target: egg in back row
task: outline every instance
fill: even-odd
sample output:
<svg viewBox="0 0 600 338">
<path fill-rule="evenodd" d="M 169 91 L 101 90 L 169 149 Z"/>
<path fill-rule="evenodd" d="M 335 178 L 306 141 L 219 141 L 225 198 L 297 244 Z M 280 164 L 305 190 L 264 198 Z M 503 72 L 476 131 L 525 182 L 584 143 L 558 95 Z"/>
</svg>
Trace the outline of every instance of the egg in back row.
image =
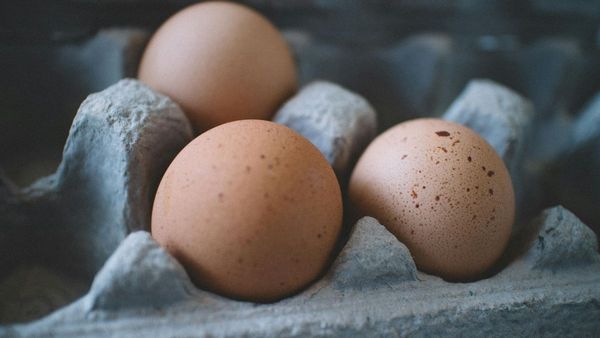
<svg viewBox="0 0 600 338">
<path fill-rule="evenodd" d="M 241 119 L 270 119 L 280 104 L 295 92 L 297 85 L 296 67 L 289 47 L 280 32 L 261 14 L 243 5 L 227 2 L 210 1 L 189 6 L 169 18 L 154 34 L 145 50 L 139 67 L 138 78 L 153 89 L 170 97 L 181 106 L 198 134 L 220 124 Z"/>
</svg>

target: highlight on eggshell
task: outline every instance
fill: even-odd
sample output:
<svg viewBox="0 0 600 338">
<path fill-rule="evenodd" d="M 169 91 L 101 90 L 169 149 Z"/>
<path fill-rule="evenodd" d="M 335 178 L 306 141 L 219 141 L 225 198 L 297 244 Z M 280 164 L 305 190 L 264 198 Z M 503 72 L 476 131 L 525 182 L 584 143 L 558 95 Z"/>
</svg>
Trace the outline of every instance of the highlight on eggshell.
<svg viewBox="0 0 600 338">
<path fill-rule="evenodd" d="M 452 122 L 435 119 L 418 119 L 399 124 L 380 135 L 370 144 L 357 163 L 349 182 L 349 195 L 351 203 L 363 215 L 375 217 L 409 249 L 419 269 L 449 280 L 469 280 L 480 278 L 499 259 L 506 247 L 511 233 L 515 210 L 514 192 L 510 176 L 502 160 L 491 146 L 473 130 Z"/>
<path fill-rule="evenodd" d="M 319 276 L 328 263 L 342 225 L 342 199 L 339 185 L 332 168 L 316 147 L 306 139 L 287 127 L 263 120 L 241 120 L 220 125 L 198 136 L 180 152 L 164 174 L 157 191 L 152 212 L 151 233 L 155 240 L 182 263 L 195 283 L 201 287 L 231 298 L 260 302 L 270 302 L 290 295 L 305 287 Z"/>
<path fill-rule="evenodd" d="M 292 54 L 281 33 L 263 15 L 248 7 L 237 3 L 211 1 L 192 5 L 173 15 L 154 34 L 144 52 L 139 68 L 138 76 L 139 80 L 176 101 L 182 108 L 198 134 L 220 124 L 241 119 L 270 119 L 280 105 L 295 92 L 297 85 L 296 68 Z"/>
</svg>

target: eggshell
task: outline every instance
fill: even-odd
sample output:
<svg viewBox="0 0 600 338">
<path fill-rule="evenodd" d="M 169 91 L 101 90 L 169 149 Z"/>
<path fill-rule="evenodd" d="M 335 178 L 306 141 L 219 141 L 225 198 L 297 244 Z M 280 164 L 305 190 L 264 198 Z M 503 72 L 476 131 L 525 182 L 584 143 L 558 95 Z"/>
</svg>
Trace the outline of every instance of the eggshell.
<svg viewBox="0 0 600 338">
<path fill-rule="evenodd" d="M 181 151 L 166 172 L 157 191 L 152 214 L 152 236 L 184 265 L 194 281 L 200 286 L 232 298 L 263 302 L 273 301 L 298 291 L 316 278 L 326 265 L 341 228 L 342 216 L 342 202 L 340 188 L 333 170 L 320 152 L 305 138 L 288 128 L 271 122 L 255 120 L 243 120 L 220 125 L 199 136 Z"/>
<path fill-rule="evenodd" d="M 494 264 L 503 252 L 510 237 L 515 209 L 514 194 L 510 176 L 502 160 L 488 143 L 472 130 L 459 124 L 436 119 L 417 119 L 400 124 L 383 133 L 372 142 L 359 160 L 353 172 L 349 187 L 351 203 L 363 214 L 375 217 L 409 248 L 419 269 L 452 280 L 465 280 L 477 278 Z"/>
<path fill-rule="evenodd" d="M 243 5 L 225 2 L 206 2 L 187 7 L 167 20 L 153 36 L 144 53 L 139 69 L 139 79 L 154 89 L 169 96 L 177 102 L 187 114 L 198 133 L 222 123 L 242 119 L 269 119 L 281 103 L 296 90 L 296 73 L 293 57 L 284 39 L 277 29 L 259 13 Z"/>
</svg>

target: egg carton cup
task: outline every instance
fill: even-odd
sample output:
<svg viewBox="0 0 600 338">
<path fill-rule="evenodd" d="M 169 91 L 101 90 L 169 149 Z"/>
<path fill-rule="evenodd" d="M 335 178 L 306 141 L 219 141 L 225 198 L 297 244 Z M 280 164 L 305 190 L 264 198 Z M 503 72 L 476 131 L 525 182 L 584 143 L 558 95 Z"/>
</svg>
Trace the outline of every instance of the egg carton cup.
<svg viewBox="0 0 600 338">
<path fill-rule="evenodd" d="M 17 189 L 4 177 L 0 184 L 0 271 L 13 271 L 0 282 L 2 337 L 96 337 L 119 336 L 152 337 L 208 336 L 212 337 L 393 336 L 527 336 L 538 335 L 583 336 L 600 332 L 600 259 L 596 234 L 567 209 L 559 206 L 547 209 L 532 221 L 515 228 L 508 250 L 487 278 L 472 283 L 452 283 L 418 271 L 408 249 L 374 219 L 367 216 L 346 229 L 348 233 L 332 264 L 317 281 L 298 294 L 270 304 L 258 304 L 228 299 L 194 287 L 182 266 L 153 240 L 148 232 L 151 207 L 156 186 L 170 161 L 193 138 L 189 122 L 175 103 L 134 80 L 123 80 L 103 91 L 89 96 L 82 104 L 74 120 L 58 171 L 24 189 Z M 321 150 L 343 182 L 356 158 L 376 132 L 375 110 L 363 98 L 333 83 L 320 81 L 309 84 L 280 108 L 274 119 L 299 131 Z M 488 80 L 472 82 L 443 117 L 464 123 L 478 131 L 497 150 L 510 169 L 518 171 L 525 134 L 531 126 L 531 103 L 506 88 Z M 599 114 L 597 104 L 590 107 Z"/>
</svg>

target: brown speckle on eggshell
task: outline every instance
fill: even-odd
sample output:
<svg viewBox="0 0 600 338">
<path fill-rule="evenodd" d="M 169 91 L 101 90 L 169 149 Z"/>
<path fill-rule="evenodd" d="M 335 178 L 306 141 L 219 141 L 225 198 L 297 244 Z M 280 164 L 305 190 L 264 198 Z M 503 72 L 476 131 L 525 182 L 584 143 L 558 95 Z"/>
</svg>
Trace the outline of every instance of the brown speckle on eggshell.
<svg viewBox="0 0 600 338">
<path fill-rule="evenodd" d="M 262 302 L 274 301 L 298 291 L 316 278 L 326 266 L 341 228 L 342 216 L 342 202 L 340 188 L 333 170 L 319 150 L 303 137 L 287 127 L 266 121 L 254 120 L 242 120 L 221 125 L 206 132 L 195 139 L 180 152 L 165 173 L 157 192 L 152 213 L 151 231 L 154 238 L 182 263 L 194 281 L 200 286 L 232 298 Z"/>
<path fill-rule="evenodd" d="M 452 280 L 466 280 L 476 278 L 492 266 L 504 251 L 511 233 L 515 206 L 512 184 L 509 174 L 503 162 L 491 146 L 471 129 L 455 123 L 436 119 L 418 119 L 399 124 L 385 132 L 373 141 L 358 161 L 350 181 L 349 191 L 351 203 L 363 214 L 375 217 L 409 248 L 419 269 Z M 427 189 L 416 189 L 426 184 Z"/>
</svg>

